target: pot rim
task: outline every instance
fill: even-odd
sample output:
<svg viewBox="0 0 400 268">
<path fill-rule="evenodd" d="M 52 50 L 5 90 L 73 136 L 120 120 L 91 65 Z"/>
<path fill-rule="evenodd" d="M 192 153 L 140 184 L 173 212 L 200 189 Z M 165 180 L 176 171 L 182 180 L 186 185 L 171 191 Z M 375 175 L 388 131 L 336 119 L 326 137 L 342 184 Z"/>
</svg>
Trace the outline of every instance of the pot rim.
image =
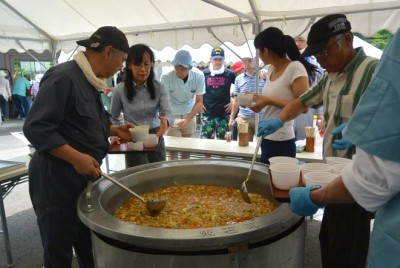
<svg viewBox="0 0 400 268">
<path fill-rule="evenodd" d="M 120 193 L 124 191 L 104 178 L 97 181 L 93 184 L 92 200 L 93 212 L 86 212 L 86 190 L 81 194 L 78 200 L 78 214 L 83 223 L 89 227 L 92 231 L 113 239 L 138 246 L 162 249 L 177 249 L 186 250 L 219 248 L 223 244 L 247 243 L 246 244 L 258 242 L 262 239 L 269 239 L 282 233 L 288 230 L 303 218 L 291 212 L 287 203 L 280 204 L 278 208 L 272 212 L 264 216 L 252 220 L 230 225 L 209 228 L 187 229 L 171 229 L 142 226 L 129 223 L 119 220 L 106 211 L 102 202 L 105 195 L 111 191 Z M 134 177 L 145 176 L 152 173 L 164 171 L 168 169 L 179 167 L 181 169 L 187 167 L 194 168 L 217 165 L 248 170 L 251 162 L 238 160 L 202 159 L 189 160 L 178 160 L 153 163 L 131 168 L 114 173 L 112 176 L 124 184 L 132 181 Z M 268 165 L 255 163 L 253 170 L 254 173 L 261 173 L 269 176 L 268 171 Z M 264 182 L 269 184 L 269 180 L 267 176 Z"/>
</svg>

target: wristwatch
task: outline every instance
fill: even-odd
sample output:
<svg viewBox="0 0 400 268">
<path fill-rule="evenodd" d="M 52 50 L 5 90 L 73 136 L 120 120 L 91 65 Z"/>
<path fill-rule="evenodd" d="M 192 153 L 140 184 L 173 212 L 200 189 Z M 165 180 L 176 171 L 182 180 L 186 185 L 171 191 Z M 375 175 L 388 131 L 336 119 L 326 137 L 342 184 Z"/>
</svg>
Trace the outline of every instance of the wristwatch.
<svg viewBox="0 0 400 268">
<path fill-rule="evenodd" d="M 313 185 L 310 187 L 310 191 L 312 191 L 322 188 L 322 186 L 320 185 Z"/>
</svg>

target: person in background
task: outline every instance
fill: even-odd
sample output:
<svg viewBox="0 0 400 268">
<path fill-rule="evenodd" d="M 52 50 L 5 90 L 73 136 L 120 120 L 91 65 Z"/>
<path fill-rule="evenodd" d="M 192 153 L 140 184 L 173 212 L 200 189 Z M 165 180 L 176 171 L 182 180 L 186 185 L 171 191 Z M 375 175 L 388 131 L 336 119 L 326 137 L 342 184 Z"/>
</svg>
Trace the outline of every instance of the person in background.
<svg viewBox="0 0 400 268">
<path fill-rule="evenodd" d="M 6 78 L 7 76 L 6 72 L 4 70 L 0 70 L 0 109 L 2 118 L 2 122 L 9 119 L 9 101 L 12 100 L 12 96 L 11 91 L 9 80 Z"/>
<path fill-rule="evenodd" d="M 249 125 L 248 131 L 249 135 L 249 141 L 253 141 L 253 138 L 256 132 L 255 113 L 251 109 L 247 107 L 239 106 L 237 100 L 237 95 L 240 93 L 256 93 L 256 83 L 255 64 L 255 60 L 247 57 L 243 59 L 245 67 L 244 72 L 236 77 L 234 91 L 233 96 L 234 94 L 233 100 L 232 109 L 229 122 L 229 126 L 231 130 L 236 126 L 241 123 L 248 123 Z M 259 82 L 258 93 L 261 94 L 266 80 L 259 77 Z"/>
<path fill-rule="evenodd" d="M 101 92 L 101 93 L 100 97 L 104 107 L 108 114 L 111 110 L 111 104 L 112 92 L 114 87 L 114 83 L 113 76 L 112 76 L 107 79 L 106 78 L 107 90 Z"/>
<path fill-rule="evenodd" d="M 237 76 L 241 74 L 245 71 L 245 65 L 242 60 L 238 60 L 240 61 L 236 61 L 233 65 L 232 63 L 232 69 L 236 75 Z"/>
<path fill-rule="evenodd" d="M 60 64 L 48 70 L 43 77 L 40 84 L 40 90 L 23 126 L 24 135 L 36 150 L 29 164 L 29 192 L 36 216 L 44 251 L 44 268 L 71 268 L 74 249 L 80 267 L 94 267 L 90 229 L 80 221 L 77 212 L 77 201 L 80 194 L 86 189 L 88 182 L 100 177 L 100 164 L 108 152 L 110 145 L 108 141 L 109 135 L 115 135 L 127 141 L 131 140 L 129 129 L 132 125 L 112 126 L 109 118 L 100 101 L 99 92 L 107 89 L 104 79 L 112 75 L 122 68 L 129 47 L 127 39 L 123 33 L 115 27 L 107 26 L 98 29 L 89 39 L 77 41 L 77 44 L 87 48 L 84 52 L 79 52 L 75 55 L 73 60 Z"/>
<path fill-rule="evenodd" d="M 308 112 L 306 113 L 302 113 L 295 118 L 293 128 L 294 126 L 295 139 L 296 141 L 301 140 L 305 140 L 306 138 L 305 127 L 310 126 L 314 126 L 314 122 L 316 124 L 315 125 L 318 129 L 320 133 L 324 132 L 324 127 L 322 123 L 321 122 L 321 116 L 323 119 L 323 107 L 322 105 L 317 108 L 310 108 Z M 316 117 L 316 122 L 313 121 Z M 321 138 L 323 135 L 321 133 Z"/>
<path fill-rule="evenodd" d="M 316 66 L 311 64 L 301 57 L 299 52 L 292 37 L 284 34 L 280 29 L 273 27 L 269 27 L 257 35 L 254 41 L 254 45 L 259 52 L 259 56 L 263 63 L 270 65 L 267 72 L 265 85 L 263 89 L 262 95 L 256 93 L 253 97 L 255 104 L 249 108 L 255 112 L 259 112 L 265 108 L 265 110 L 263 118 L 273 118 L 292 100 L 296 98 L 308 90 L 310 82 L 315 76 L 316 70 Z M 296 157 L 296 150 L 293 121 L 289 121 L 284 125 L 282 125 L 278 133 L 270 135 L 264 137 L 261 144 L 261 162 L 269 164 L 269 158 L 276 156 L 281 156 Z"/>
<path fill-rule="evenodd" d="M 13 89 L 13 99 L 17 108 L 19 115 L 19 119 L 24 120 L 28 114 L 30 109 L 30 105 L 27 98 L 26 93 L 26 91 L 30 89 L 30 75 L 27 74 L 22 77 L 18 78 L 15 82 Z"/>
<path fill-rule="evenodd" d="M 233 71 L 224 67 L 224 61 L 225 57 L 223 48 L 218 47 L 213 49 L 212 48 L 209 68 L 207 68 L 203 71 L 205 78 L 206 92 L 203 97 L 203 100 L 205 108 L 201 117 L 201 133 L 200 137 L 203 139 L 216 139 L 224 140 L 229 129 L 229 119 L 232 107 L 231 106 L 231 96 L 230 89 L 235 80 L 236 76 Z"/>
<path fill-rule="evenodd" d="M 392 120 L 393 115 L 400 113 L 400 80 L 398 74 L 400 63 L 398 56 L 400 52 L 400 31 L 398 30 L 386 48 L 376 68 L 376 72 L 352 116 L 344 133 L 344 140 L 357 146 L 357 152 L 355 160 L 344 168 L 341 175 L 328 185 L 320 189 L 316 187 L 304 187 L 290 189 L 290 207 L 292 211 L 302 216 L 312 215 L 321 207 L 328 204 L 356 202 L 368 211 L 376 212 L 371 238 L 371 245 L 369 250 L 367 267 L 371 268 L 392 267 L 399 267 L 400 237 L 399 227 L 400 223 L 400 182 L 399 178 L 400 170 L 400 120 Z M 347 243 L 354 240 L 353 236 L 349 233 L 347 237 L 343 237 L 342 241 L 345 248 Z M 349 220 L 355 221 L 357 219 L 352 216 Z M 337 267 L 356 267 L 356 266 L 342 266 Z M 359 246 L 356 242 L 353 247 Z"/>
<path fill-rule="evenodd" d="M 33 102 L 36 97 L 39 91 L 39 88 L 40 82 L 43 76 L 43 74 L 38 74 L 35 76 L 35 80 L 32 85 L 31 90 L 32 100 Z"/>
<path fill-rule="evenodd" d="M 126 67 L 122 67 L 124 68 L 119 72 L 118 72 L 116 80 L 116 83 L 119 84 L 119 83 L 124 81 L 126 72 Z"/>
<path fill-rule="evenodd" d="M 179 50 L 176 54 L 172 62 L 171 62 L 175 69 L 161 77 L 161 81 L 166 86 L 168 93 L 172 112 L 175 121 L 174 125 L 169 127 L 166 135 L 178 137 L 192 137 L 192 136 L 196 129 L 196 115 L 203 110 L 203 95 L 205 92 L 205 83 L 204 74 L 196 68 L 193 68 L 192 58 L 189 52 L 185 50 Z"/>
<path fill-rule="evenodd" d="M 318 62 L 326 71 L 320 82 L 309 91 L 287 104 L 284 109 L 273 118 L 267 118 L 261 121 L 259 126 L 258 135 L 268 136 L 282 127 L 284 123 L 295 118 L 306 108 L 323 104 L 325 112 L 326 130 L 323 142 L 323 157 L 334 156 L 351 158 L 355 151 L 355 147 L 343 142 L 340 132 L 346 122 L 350 120 L 354 110 L 372 78 L 377 62 L 375 58 L 366 56 L 362 47 L 353 49 L 353 35 L 351 31 L 351 25 L 344 14 L 333 14 L 324 17 L 312 25 L 308 37 L 308 46 L 302 55 L 303 57 L 313 55 L 317 58 Z M 319 238 L 320 242 L 323 267 L 365 267 L 369 244 L 371 214 L 356 203 L 347 204 L 330 204 L 325 207 Z"/>
<path fill-rule="evenodd" d="M 124 120 L 135 125 L 150 125 L 150 133 L 155 133 L 161 140 L 156 151 L 146 152 L 139 154 L 125 154 L 126 167 L 129 167 L 166 160 L 166 154 L 163 136 L 167 130 L 169 125 L 174 123 L 167 91 L 164 84 L 156 80 L 154 70 L 155 57 L 150 47 L 144 44 L 136 44 L 129 48 L 126 64 L 126 72 L 124 82 L 118 84 L 113 91 L 111 107 L 111 119 L 114 124 L 119 124 L 121 111 L 124 115 Z"/>
<path fill-rule="evenodd" d="M 229 129 L 232 133 L 232 140 L 235 141 L 237 140 L 238 136 L 238 132 L 236 120 L 235 120 L 239 111 L 240 110 L 236 109 L 236 113 L 234 115 L 234 119 L 231 126 L 231 124 L 229 124 Z M 245 65 L 244 64 L 242 60 L 239 60 L 232 64 L 232 69 L 234 72 L 236 76 L 236 77 L 244 72 Z M 235 92 L 231 92 L 231 97 L 232 109 L 233 109 L 234 102 L 233 104 L 234 97 L 234 93 Z M 231 122 L 232 114 L 231 116 L 230 120 Z M 231 91 L 232 91 L 232 87 L 231 86 Z"/>
</svg>

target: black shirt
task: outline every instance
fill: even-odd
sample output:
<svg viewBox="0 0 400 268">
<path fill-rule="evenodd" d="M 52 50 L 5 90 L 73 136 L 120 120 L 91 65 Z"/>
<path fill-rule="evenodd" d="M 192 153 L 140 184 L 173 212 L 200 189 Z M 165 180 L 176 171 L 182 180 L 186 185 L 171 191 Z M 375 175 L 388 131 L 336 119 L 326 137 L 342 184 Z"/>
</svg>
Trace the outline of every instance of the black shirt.
<svg viewBox="0 0 400 268">
<path fill-rule="evenodd" d="M 83 73 L 75 61 L 70 61 L 54 67 L 47 71 L 40 83 L 40 90 L 28 115 L 23 128 L 25 136 L 38 152 L 46 152 L 50 150 L 66 144 L 81 152 L 89 155 L 93 157 L 100 163 L 107 153 L 109 146 L 108 138 L 110 133 L 110 128 L 111 122 L 102 104 L 100 97 L 100 93 L 88 82 Z"/>
</svg>

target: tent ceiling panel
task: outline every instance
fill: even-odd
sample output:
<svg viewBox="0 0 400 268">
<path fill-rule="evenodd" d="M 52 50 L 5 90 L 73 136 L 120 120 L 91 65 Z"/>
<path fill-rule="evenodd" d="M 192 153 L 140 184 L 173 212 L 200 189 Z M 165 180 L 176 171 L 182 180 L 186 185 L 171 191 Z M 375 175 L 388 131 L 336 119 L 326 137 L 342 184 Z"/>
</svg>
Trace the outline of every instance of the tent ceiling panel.
<svg viewBox="0 0 400 268">
<path fill-rule="evenodd" d="M 11 40 L 18 39 L 25 49 L 32 49 L 38 52 L 53 48 L 53 43 L 56 50 L 73 51 L 76 47 L 76 40 L 88 37 L 98 28 L 105 25 L 115 25 L 126 33 L 131 44 L 140 42 L 145 43 L 159 50 L 166 46 L 179 48 L 186 44 L 199 48 L 204 42 L 214 46 L 221 44 L 209 31 L 210 28 L 220 40 L 231 42 L 236 45 L 242 45 L 246 40 L 241 30 L 238 13 L 244 13 L 248 18 L 242 18 L 247 39 L 254 39 L 255 29 L 249 19 L 254 20 L 256 15 L 262 29 L 271 26 L 279 27 L 287 34 L 294 36 L 306 29 L 312 17 L 318 19 L 322 16 L 332 13 L 343 13 L 347 15 L 353 26 L 353 31 L 369 36 L 384 28 L 392 32 L 399 28 L 400 0 L 315 0 L 311 1 L 283 0 L 190 0 L 186 1 L 176 0 L 143 0 L 139 1 L 125 0 L 114 1 L 105 0 L 0 0 L 0 51 L 4 52 L 10 49 L 23 50 L 20 45 Z M 226 6 L 229 10 L 223 10 L 218 6 Z"/>
</svg>

